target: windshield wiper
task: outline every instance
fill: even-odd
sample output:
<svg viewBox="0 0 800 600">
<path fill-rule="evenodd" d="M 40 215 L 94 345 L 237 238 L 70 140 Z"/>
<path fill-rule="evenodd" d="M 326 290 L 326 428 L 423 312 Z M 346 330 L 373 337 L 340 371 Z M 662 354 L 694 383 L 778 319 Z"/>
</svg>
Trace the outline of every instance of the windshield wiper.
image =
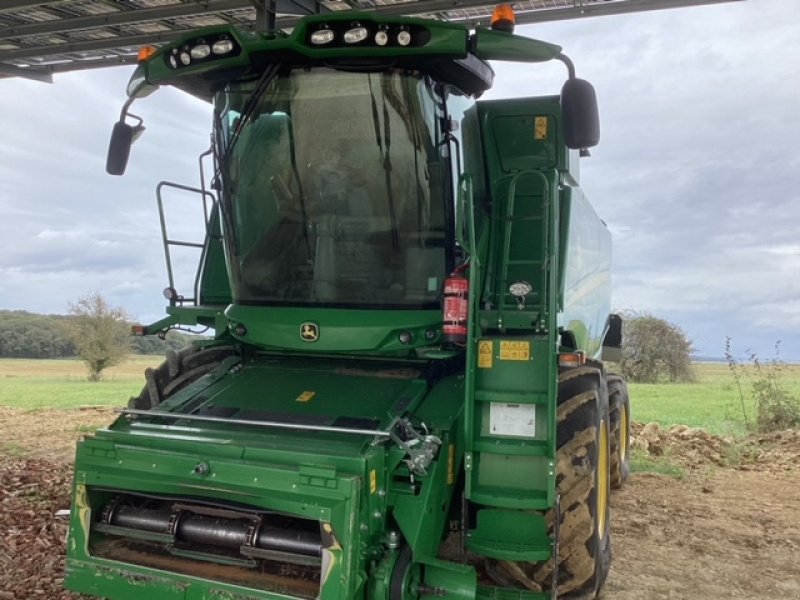
<svg viewBox="0 0 800 600">
<path fill-rule="evenodd" d="M 221 169 L 227 170 L 226 167 L 234 149 L 240 137 L 245 125 L 250 119 L 258 104 L 261 97 L 267 88 L 277 75 L 280 67 L 279 63 L 274 63 L 267 68 L 260 76 L 232 132 L 219 162 Z"/>
<path fill-rule="evenodd" d="M 381 162 L 384 172 L 384 177 L 386 188 L 388 207 L 392 233 L 392 242 L 394 250 L 399 250 L 399 235 L 397 229 L 397 222 L 392 184 L 390 150 L 391 139 L 390 128 L 390 116 L 386 105 L 385 92 L 381 87 L 382 108 L 384 124 L 382 137 L 381 132 L 380 119 L 376 100 L 372 85 L 372 77 L 368 76 L 372 113 L 377 145 L 381 154 Z"/>
</svg>

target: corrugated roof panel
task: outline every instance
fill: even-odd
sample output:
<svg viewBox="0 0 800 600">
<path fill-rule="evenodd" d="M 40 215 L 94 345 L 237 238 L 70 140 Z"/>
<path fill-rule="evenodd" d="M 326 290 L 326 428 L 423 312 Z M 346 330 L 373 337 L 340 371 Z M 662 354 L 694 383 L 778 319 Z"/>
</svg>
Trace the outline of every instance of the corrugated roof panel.
<svg viewBox="0 0 800 600">
<path fill-rule="evenodd" d="M 27 74 L 12 67 L 39 69 L 28 73 L 39 78 L 45 73 L 103 66 L 134 61 L 137 46 L 147 43 L 159 44 L 178 35 L 183 31 L 205 26 L 231 23 L 255 28 L 256 14 L 252 0 L 64 0 L 19 1 L 6 5 L 0 0 L 0 77 Z M 735 1 L 730 0 L 577 0 L 520 0 L 513 3 L 519 22 L 531 22 Z M 404 14 L 485 24 L 495 3 L 484 0 L 316 0 L 316 4 L 324 10 L 338 11 L 356 8 L 392 14 Z M 279 27 L 290 28 L 297 18 L 279 14 Z M 280 8 L 285 0 L 277 0 Z"/>
</svg>

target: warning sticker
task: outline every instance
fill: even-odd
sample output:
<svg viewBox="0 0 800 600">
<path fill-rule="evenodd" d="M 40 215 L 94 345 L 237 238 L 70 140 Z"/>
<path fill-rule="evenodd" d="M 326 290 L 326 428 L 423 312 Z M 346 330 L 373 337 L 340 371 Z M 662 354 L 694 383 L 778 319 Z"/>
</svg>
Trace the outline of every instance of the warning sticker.
<svg viewBox="0 0 800 600">
<path fill-rule="evenodd" d="M 317 393 L 314 391 L 304 391 L 296 398 L 296 402 L 307 402 L 311 400 L 315 395 Z"/>
<path fill-rule="evenodd" d="M 480 340 L 478 343 L 478 368 L 493 368 L 493 340 Z"/>
<path fill-rule="evenodd" d="M 535 437 L 535 405 L 527 404 L 493 403 L 490 404 L 490 432 L 493 434 L 520 437 Z"/>
<path fill-rule="evenodd" d="M 520 361 L 525 361 L 530 360 L 530 341 L 500 341 L 499 360 Z"/>
<path fill-rule="evenodd" d="M 545 116 L 536 116 L 534 122 L 535 140 L 543 140 L 547 139 L 548 131 L 548 118 Z"/>
</svg>

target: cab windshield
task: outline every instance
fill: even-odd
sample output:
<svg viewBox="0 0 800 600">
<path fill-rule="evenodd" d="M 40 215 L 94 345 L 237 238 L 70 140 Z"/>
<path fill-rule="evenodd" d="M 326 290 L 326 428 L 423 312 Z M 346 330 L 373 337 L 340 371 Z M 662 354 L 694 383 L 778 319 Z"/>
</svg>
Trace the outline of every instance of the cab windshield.
<svg viewBox="0 0 800 600">
<path fill-rule="evenodd" d="M 257 99 L 252 99 L 256 81 L 231 83 L 215 97 L 225 219 L 225 238 L 231 267 L 234 301 L 243 304 L 267 304 L 431 308 L 437 305 L 449 258 L 445 239 L 450 210 L 447 147 L 441 140 L 442 104 L 426 76 L 407 71 L 347 72 L 328 68 L 295 69 L 272 79 Z"/>
</svg>

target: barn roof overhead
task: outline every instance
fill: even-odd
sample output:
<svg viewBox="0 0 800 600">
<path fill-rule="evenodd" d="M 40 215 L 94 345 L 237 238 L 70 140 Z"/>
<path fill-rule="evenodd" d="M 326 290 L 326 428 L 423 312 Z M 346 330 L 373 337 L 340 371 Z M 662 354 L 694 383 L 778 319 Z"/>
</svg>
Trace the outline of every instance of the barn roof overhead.
<svg viewBox="0 0 800 600">
<path fill-rule="evenodd" d="M 386 14 L 432 17 L 475 24 L 486 23 L 495 3 L 484 0 L 1 0 L 0 5 L 0 78 L 17 76 L 49 81 L 53 73 L 131 63 L 140 45 L 167 43 L 189 30 L 205 26 L 229 23 L 251 29 L 264 29 L 274 2 L 278 28 L 290 29 L 299 15 L 353 9 L 374 11 Z M 513 2 L 519 24 L 727 2 L 735 0 L 522 0 Z"/>
</svg>

